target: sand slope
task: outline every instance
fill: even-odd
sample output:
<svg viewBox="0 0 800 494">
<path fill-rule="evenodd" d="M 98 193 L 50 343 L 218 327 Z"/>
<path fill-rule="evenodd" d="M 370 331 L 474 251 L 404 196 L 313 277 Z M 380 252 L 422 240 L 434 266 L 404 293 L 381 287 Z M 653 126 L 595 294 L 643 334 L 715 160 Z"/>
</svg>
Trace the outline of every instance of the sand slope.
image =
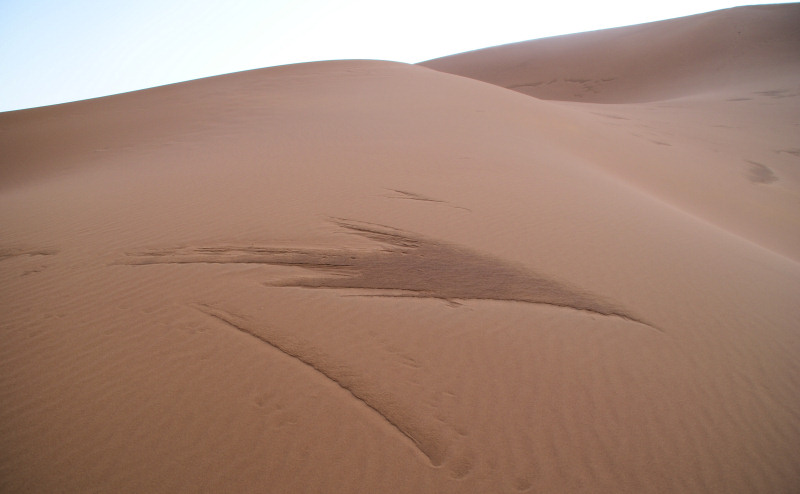
<svg viewBox="0 0 800 494">
<path fill-rule="evenodd" d="M 539 98 L 582 103 L 565 106 L 585 114 L 594 130 L 566 136 L 565 144 L 581 150 L 587 158 L 664 200 L 708 221 L 798 260 L 800 251 L 800 226 L 797 215 L 799 178 L 797 166 L 800 77 L 800 3 L 736 8 L 662 22 L 530 41 L 480 50 L 424 62 L 423 66 L 491 83 Z M 639 142 L 619 147 L 619 134 L 637 137 Z M 595 131 L 597 124 L 605 128 L 602 132 Z"/>
<path fill-rule="evenodd" d="M 796 145 L 791 142 L 798 102 L 795 94 L 734 97 L 713 92 L 663 103 L 605 105 L 541 100 L 491 84 L 417 66 L 377 61 L 339 61 L 288 66 L 235 74 L 94 100 L 0 115 L 0 278 L 0 356 L 0 491 L 20 492 L 792 492 L 800 483 L 797 445 L 800 441 L 800 335 Z M 780 84 L 767 73 L 757 84 Z"/>
<path fill-rule="evenodd" d="M 655 101 L 729 88 L 760 87 L 765 80 L 797 86 L 797 66 L 800 61 L 800 3 L 741 7 L 647 24 L 541 39 L 494 47 L 445 57 L 422 63 L 426 67 L 488 82 L 543 99 L 586 102 L 623 103 Z"/>
</svg>

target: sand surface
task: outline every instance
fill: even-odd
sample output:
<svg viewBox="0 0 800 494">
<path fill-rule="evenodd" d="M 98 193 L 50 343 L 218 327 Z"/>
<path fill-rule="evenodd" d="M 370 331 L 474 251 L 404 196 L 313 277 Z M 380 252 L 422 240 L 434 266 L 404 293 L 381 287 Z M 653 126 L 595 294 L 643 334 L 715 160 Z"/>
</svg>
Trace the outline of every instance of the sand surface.
<svg viewBox="0 0 800 494">
<path fill-rule="evenodd" d="M 420 493 L 552 492 L 620 493 L 681 492 L 798 492 L 800 481 L 800 87 L 800 6 L 747 7 L 658 23 L 509 45 L 414 65 L 377 61 L 334 61 L 261 69 L 87 101 L 0 114 L 0 492 L 397 492 Z"/>
</svg>

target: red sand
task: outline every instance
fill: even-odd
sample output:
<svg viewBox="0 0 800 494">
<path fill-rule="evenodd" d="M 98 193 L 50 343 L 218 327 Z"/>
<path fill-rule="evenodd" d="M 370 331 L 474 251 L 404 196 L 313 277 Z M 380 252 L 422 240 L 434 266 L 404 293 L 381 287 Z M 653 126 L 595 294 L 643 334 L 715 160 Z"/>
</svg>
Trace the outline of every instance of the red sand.
<svg viewBox="0 0 800 494">
<path fill-rule="evenodd" d="M 0 490 L 4 492 L 795 492 L 800 484 L 800 175 L 799 6 L 783 5 L 735 9 L 658 23 L 509 45 L 413 65 L 373 61 L 320 62 L 245 72 L 93 100 L 0 114 L 0 330 Z M 554 81 L 524 89 L 518 82 Z"/>
</svg>

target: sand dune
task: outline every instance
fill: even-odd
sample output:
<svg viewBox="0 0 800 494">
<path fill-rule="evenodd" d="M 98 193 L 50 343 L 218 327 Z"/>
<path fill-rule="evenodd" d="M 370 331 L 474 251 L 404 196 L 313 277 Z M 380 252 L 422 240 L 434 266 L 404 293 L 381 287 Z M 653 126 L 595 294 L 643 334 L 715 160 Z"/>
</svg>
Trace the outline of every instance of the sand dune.
<svg viewBox="0 0 800 494">
<path fill-rule="evenodd" d="M 797 260 L 800 249 L 800 225 L 797 221 L 797 133 L 800 53 L 800 3 L 737 8 L 655 23 L 530 41 L 446 57 L 420 64 L 434 69 L 485 81 L 542 99 L 583 103 L 566 106 L 595 120 L 586 126 L 604 126 L 603 132 L 580 132 L 580 141 L 570 134 L 564 144 L 580 149 L 587 159 L 603 166 L 671 204 Z M 619 138 L 638 137 L 638 141 L 619 148 Z M 753 183 L 773 187 L 752 187 Z"/>
<path fill-rule="evenodd" d="M 741 7 L 653 23 L 542 39 L 489 48 L 436 59 L 420 64 L 434 69 L 488 82 L 543 99 L 603 103 L 629 103 L 655 101 L 724 90 L 757 89 L 766 82 L 771 85 L 779 82 L 797 90 L 797 66 L 800 61 L 800 33 L 797 28 L 800 17 L 800 3 Z"/>
<path fill-rule="evenodd" d="M 0 114 L 0 304 L 0 401 L 0 491 L 17 492 L 794 492 L 800 484 L 800 363 L 800 230 L 797 128 L 800 64 L 791 48 L 797 5 L 737 9 L 648 25 L 500 47 L 416 66 L 375 60 L 323 62 L 256 70 L 64 105 Z M 566 82 L 525 94 L 502 87 L 513 78 L 587 76 L 617 79 L 580 99 Z M 646 46 L 676 55 L 635 70 Z M 736 51 L 724 51 L 733 25 L 743 29 Z M 507 70 L 519 57 L 539 62 Z M 586 52 L 600 40 L 612 49 Z"/>
</svg>

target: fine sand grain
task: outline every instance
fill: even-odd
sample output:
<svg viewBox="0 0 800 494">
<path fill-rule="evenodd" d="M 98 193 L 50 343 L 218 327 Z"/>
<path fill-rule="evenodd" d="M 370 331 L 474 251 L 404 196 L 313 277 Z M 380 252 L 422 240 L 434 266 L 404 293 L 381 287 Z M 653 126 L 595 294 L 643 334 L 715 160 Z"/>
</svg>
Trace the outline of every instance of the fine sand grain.
<svg viewBox="0 0 800 494">
<path fill-rule="evenodd" d="M 796 4 L 740 8 L 652 24 L 514 44 L 413 65 L 368 60 L 308 63 L 233 74 L 81 102 L 0 114 L 0 462 L 0 492 L 381 492 L 792 493 L 800 488 L 800 86 L 800 10 Z"/>
</svg>

